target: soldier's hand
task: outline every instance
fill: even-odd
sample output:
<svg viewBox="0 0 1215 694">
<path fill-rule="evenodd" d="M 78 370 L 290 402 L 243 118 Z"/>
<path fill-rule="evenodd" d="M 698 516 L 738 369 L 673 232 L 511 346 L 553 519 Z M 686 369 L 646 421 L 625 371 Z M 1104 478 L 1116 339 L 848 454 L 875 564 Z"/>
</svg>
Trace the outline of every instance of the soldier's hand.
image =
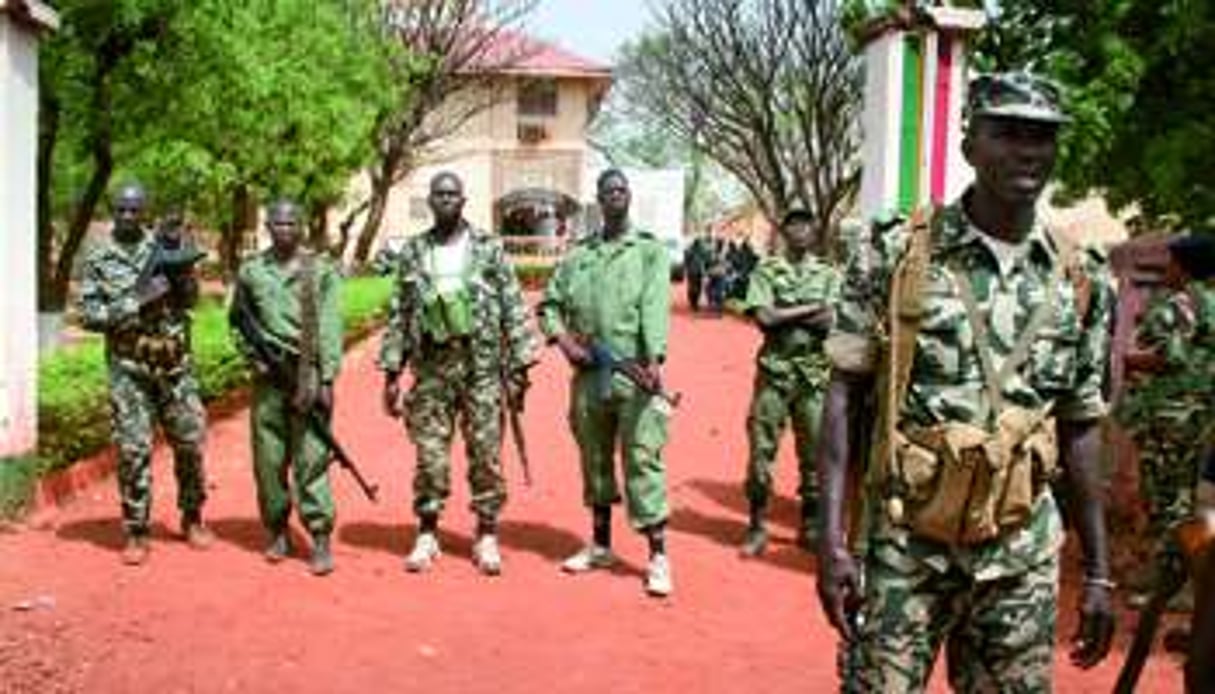
<svg viewBox="0 0 1215 694">
<path fill-rule="evenodd" d="M 845 547 L 825 546 L 819 552 L 817 580 L 817 591 L 822 608 L 832 626 L 845 640 L 852 641 L 858 636 L 854 631 L 853 622 L 848 616 L 861 608 L 863 600 L 860 590 L 859 572 L 855 560 Z"/>
<path fill-rule="evenodd" d="M 640 371 L 643 379 L 642 385 L 645 390 L 652 393 L 657 393 L 661 392 L 663 387 L 662 368 L 661 364 L 657 363 L 651 363 L 642 367 Z"/>
<path fill-rule="evenodd" d="M 1083 669 L 1088 669 L 1100 663 L 1107 655 L 1110 650 L 1115 630 L 1115 618 L 1112 606 L 1111 587 L 1107 585 L 1086 583 L 1084 587 L 1080 607 L 1080 623 L 1074 637 L 1070 657 L 1073 664 Z"/>
<path fill-rule="evenodd" d="M 563 354 L 569 363 L 575 367 L 587 366 L 591 361 L 591 356 L 589 350 L 577 339 L 567 333 L 562 333 L 555 338 L 557 344 Z"/>
<path fill-rule="evenodd" d="M 169 280 L 163 275 L 155 275 L 141 288 L 138 294 L 138 300 L 141 308 L 145 308 L 159 301 L 164 298 L 169 294 L 171 287 Z"/>
<path fill-rule="evenodd" d="M 400 387 L 395 379 L 390 379 L 386 381 L 382 394 L 382 403 L 385 413 L 392 418 L 399 418 L 403 416 L 404 412 Z"/>
<path fill-rule="evenodd" d="M 526 396 L 531 384 L 527 368 L 520 368 L 511 372 L 507 379 L 506 387 L 510 390 L 507 394 L 510 402 L 517 412 L 523 412 Z"/>
<path fill-rule="evenodd" d="M 318 387 L 316 398 L 317 405 L 326 413 L 332 413 L 334 400 L 333 388 L 331 384 L 325 384 Z"/>
</svg>

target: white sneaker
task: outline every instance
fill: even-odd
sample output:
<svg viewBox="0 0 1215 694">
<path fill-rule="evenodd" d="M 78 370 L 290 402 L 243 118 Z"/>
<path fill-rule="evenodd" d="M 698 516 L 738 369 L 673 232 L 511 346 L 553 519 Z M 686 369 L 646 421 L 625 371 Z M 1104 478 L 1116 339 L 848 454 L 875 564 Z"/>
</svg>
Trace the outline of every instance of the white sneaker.
<svg viewBox="0 0 1215 694">
<path fill-rule="evenodd" d="M 562 570 L 568 573 L 584 573 L 592 570 L 611 567 L 615 563 L 616 558 L 609 548 L 592 544 L 585 547 L 565 560 L 561 565 Z"/>
<path fill-rule="evenodd" d="M 673 588 L 670 563 L 665 554 L 655 554 L 651 556 L 648 566 L 645 587 L 646 591 L 651 595 L 659 597 L 665 597 L 671 594 Z"/>
<path fill-rule="evenodd" d="M 418 535 L 412 550 L 405 560 L 405 569 L 410 572 L 422 572 L 428 570 L 442 553 L 437 537 L 434 533 L 425 532 Z"/>
<path fill-rule="evenodd" d="M 502 560 L 496 535 L 490 534 L 484 534 L 479 537 L 473 546 L 472 555 L 473 561 L 476 566 L 483 574 L 491 576 L 500 575 L 502 568 Z"/>
</svg>

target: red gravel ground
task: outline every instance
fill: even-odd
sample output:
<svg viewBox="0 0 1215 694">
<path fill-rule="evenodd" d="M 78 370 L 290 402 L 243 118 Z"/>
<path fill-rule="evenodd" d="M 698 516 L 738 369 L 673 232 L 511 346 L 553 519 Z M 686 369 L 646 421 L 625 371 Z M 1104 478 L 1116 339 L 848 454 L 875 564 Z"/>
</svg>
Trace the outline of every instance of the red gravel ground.
<svg viewBox="0 0 1215 694">
<path fill-rule="evenodd" d="M 245 413 L 218 422 L 211 428 L 207 459 L 211 488 L 207 515 L 220 540 L 208 553 L 193 552 L 172 537 L 176 524 L 170 468 L 164 450 L 157 451 L 153 551 L 149 565 L 130 569 L 117 561 L 122 537 L 113 482 L 95 485 L 72 504 L 37 514 L 28 525 L 0 535 L 0 692 L 536 692 L 819 692 L 835 687 L 835 640 L 814 599 L 812 561 L 792 544 L 796 518 L 793 463 L 787 443 L 782 453 L 773 523 L 775 541 L 763 560 L 741 561 L 734 550 L 744 528 L 745 510 L 740 488 L 746 450 L 743 429 L 757 335 L 740 321 L 696 318 L 677 308 L 667 380 L 685 395 L 668 448 L 672 508 L 670 547 L 677 591 L 662 602 L 643 595 L 644 544 L 616 514 L 616 545 L 626 564 L 612 573 L 573 577 L 560 574 L 558 560 L 577 549 L 589 523 L 581 506 L 575 449 L 565 427 L 566 367 L 551 351 L 537 371 L 526 418 L 536 486 L 523 488 L 513 452 L 506 453 L 512 496 L 502 523 L 506 573 L 495 580 L 479 576 L 468 559 L 472 526 L 460 458 L 455 494 L 444 520 L 444 557 L 428 575 L 406 575 L 401 562 L 415 530 L 409 509 L 411 448 L 401 427 L 380 414 L 374 338 L 349 352 L 339 387 L 336 429 L 368 476 L 382 485 L 382 503 L 376 507 L 363 500 L 348 477 L 334 473 L 339 512 L 335 549 L 337 572 L 324 580 L 309 576 L 302 560 L 271 567 L 260 558 L 264 539 L 256 516 Z M 1109 691 L 1121 661 L 1121 650 L 1096 671 L 1083 673 L 1069 666 L 1062 648 L 1057 661 L 1058 692 Z M 1178 667 L 1165 656 L 1156 656 L 1147 668 L 1141 692 L 1181 691 Z M 1067 597 L 1060 634 L 1071 635 L 1074 599 Z M 1132 617 L 1123 616 L 1118 648 L 1125 648 Z M 932 691 L 945 691 L 939 671 Z"/>
</svg>

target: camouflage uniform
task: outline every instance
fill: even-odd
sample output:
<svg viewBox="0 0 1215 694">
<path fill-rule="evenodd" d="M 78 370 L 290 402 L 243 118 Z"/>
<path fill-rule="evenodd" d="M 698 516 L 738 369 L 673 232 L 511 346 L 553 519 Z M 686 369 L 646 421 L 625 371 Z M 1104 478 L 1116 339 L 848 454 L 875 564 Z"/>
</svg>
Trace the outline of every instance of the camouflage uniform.
<svg viewBox="0 0 1215 694">
<path fill-rule="evenodd" d="M 866 601 L 860 642 L 864 691 L 922 691 L 939 645 L 946 640 L 950 681 L 961 691 L 1050 691 L 1060 551 L 1063 536 L 1060 518 L 1049 488 L 1042 489 L 1026 524 L 984 544 L 951 546 L 919 538 L 879 509 L 880 491 L 870 486 L 871 532 L 864 568 Z M 1082 314 L 1084 288 L 1053 273 L 1062 261 L 1056 241 L 1040 226 L 1035 226 L 1003 269 L 982 233 L 969 222 L 959 202 L 941 209 L 932 233 L 931 258 L 920 297 L 924 303 L 907 393 L 899 418 L 900 425 L 925 427 L 948 421 L 988 426 L 980 419 L 988 401 L 976 341 L 955 277 L 964 272 L 972 284 L 997 370 L 1010 353 L 1034 310 L 1048 298 L 1048 285 L 1055 282 L 1055 310 L 1029 346 L 1029 357 L 1003 382 L 1002 395 L 1009 404 L 1039 410 L 1053 402 L 1053 415 L 1061 421 L 1090 421 L 1106 411 L 1101 389 L 1107 356 L 1111 287 L 1102 259 L 1084 252 L 1081 265 L 1087 281 L 1088 307 Z M 826 344 L 834 367 L 857 373 L 875 373 L 879 341 L 885 324 L 891 274 L 910 236 L 903 227 L 874 238 L 871 269 L 854 256 L 847 267 L 836 327 Z"/>
<path fill-rule="evenodd" d="M 665 358 L 669 323 L 669 265 L 663 245 L 648 233 L 631 228 L 619 238 L 607 241 L 596 234 L 573 247 L 554 272 L 539 308 L 541 330 L 550 338 L 566 331 L 604 344 L 620 359 L 660 362 Z M 639 530 L 665 522 L 669 512 L 666 492 L 665 467 L 660 453 L 667 440 L 668 406 L 658 397 L 647 394 L 622 375 L 614 374 L 608 394 L 598 388 L 596 371 L 584 369 L 573 373 L 569 422 L 581 454 L 584 503 L 589 507 L 603 507 L 621 501 L 614 468 L 615 449 L 619 440 L 624 460 L 624 481 L 631 525 Z"/>
<path fill-rule="evenodd" d="M 413 487 L 415 512 L 420 516 L 438 516 L 450 494 L 450 449 L 458 416 L 466 448 L 472 510 L 482 519 L 496 519 L 507 497 L 500 454 L 502 430 L 502 372 L 517 373 L 530 367 L 536 360 L 537 344 L 527 324 L 527 311 L 518 280 L 499 239 L 469 226 L 469 257 L 463 280 L 471 300 L 471 329 L 468 336 L 438 342 L 425 328 L 425 303 L 436 287 L 430 266 L 435 245 L 431 231 L 409 239 L 401 250 L 387 328 L 383 337 L 379 365 L 385 372 L 398 373 L 411 361 L 415 379 L 408 398 L 406 427 L 418 453 Z"/>
<path fill-rule="evenodd" d="M 294 494 L 303 523 L 313 537 L 330 535 L 334 526 L 335 510 L 327 470 L 330 452 L 293 406 L 294 391 L 285 392 L 268 377 L 259 375 L 253 380 L 253 400 L 250 415 L 254 470 L 261 521 L 267 530 L 277 534 L 286 528 L 291 513 L 292 497 L 288 476 L 294 476 Z M 299 355 L 304 320 L 301 302 L 304 258 L 294 272 L 287 272 L 274 257 L 272 250 L 266 250 L 245 261 L 239 270 L 237 291 L 245 293 L 267 341 L 278 349 Z M 318 315 L 316 361 L 312 375 L 320 385 L 332 385 L 337 377 L 342 357 L 343 337 L 340 307 L 340 277 L 331 263 L 323 257 L 313 255 L 315 291 Z M 238 336 L 237 343 L 248 358 L 253 359 L 251 350 Z"/>
<path fill-rule="evenodd" d="M 104 334 L 109 382 L 112 435 L 118 449 L 118 480 L 123 509 L 124 526 L 129 536 L 147 535 L 151 504 L 153 427 L 159 421 L 173 450 L 178 491 L 177 505 L 184 516 L 198 516 L 207 497 L 202 457 L 205 435 L 205 411 L 201 402 L 190 353 L 190 316 L 183 302 L 165 300 L 156 306 L 140 310 L 136 284 L 153 251 L 155 241 L 150 233 L 133 245 L 110 240 L 94 248 L 85 259 L 79 309 L 84 328 Z"/>
<path fill-rule="evenodd" d="M 1119 417 L 1128 427 L 1139 447 L 1142 495 L 1148 503 L 1151 533 L 1162 538 L 1171 527 L 1193 517 L 1195 488 L 1197 484 L 1202 447 L 1197 442 L 1207 440 L 1211 433 L 1212 416 L 1210 410 L 1212 337 L 1215 333 L 1215 290 L 1193 281 L 1185 290 L 1177 292 L 1166 291 L 1152 300 L 1139 329 L 1138 344 L 1165 357 L 1167 367 L 1165 373 L 1138 379 L 1119 407 Z"/>
<path fill-rule="evenodd" d="M 772 490 L 772 467 L 786 421 L 791 419 L 799 467 L 799 496 L 805 509 L 812 507 L 816 499 L 815 448 L 818 442 L 823 392 L 829 367 L 821 346 L 825 335 L 803 326 L 790 326 L 767 331 L 756 359 L 757 367 L 747 425 L 750 454 L 744 491 L 753 506 L 765 507 Z M 795 265 L 783 256 L 770 256 L 761 262 L 750 280 L 745 301 L 745 309 L 749 314 L 760 308 L 777 308 L 819 303 L 831 306 L 837 301 L 841 276 L 837 269 L 812 255 Z"/>
</svg>

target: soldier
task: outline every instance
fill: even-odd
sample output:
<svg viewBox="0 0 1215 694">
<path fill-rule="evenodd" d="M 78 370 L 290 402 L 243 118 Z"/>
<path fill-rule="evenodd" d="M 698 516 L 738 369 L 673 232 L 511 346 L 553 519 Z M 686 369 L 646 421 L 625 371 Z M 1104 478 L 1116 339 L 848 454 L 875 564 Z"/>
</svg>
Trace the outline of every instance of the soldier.
<svg viewBox="0 0 1215 694">
<path fill-rule="evenodd" d="M 497 535 L 499 517 L 507 495 L 500 454 L 504 387 L 510 402 L 519 409 L 528 383 L 527 372 L 536 360 L 536 341 L 527 324 L 527 313 L 518 281 L 500 240 L 470 225 L 462 216 L 465 199 L 462 181 L 454 174 L 445 171 L 431 178 L 428 201 L 434 220 L 433 227 L 405 243 L 397 263 L 397 285 L 378 363 L 385 375 L 383 407 L 394 419 L 404 416 L 408 433 L 417 450 L 413 504 L 420 528 L 404 568 L 415 573 L 429 569 L 441 553 L 437 532 L 439 517 L 450 494 L 450 450 L 458 418 L 466 448 L 472 511 L 477 515 L 477 537 L 472 550 L 473 563 L 485 575 L 498 575 L 503 568 Z M 409 396 L 403 405 L 398 378 L 408 362 L 415 377 Z"/>
<path fill-rule="evenodd" d="M 1203 440 L 1211 423 L 1210 402 L 1210 363 L 1203 369 L 1202 358 L 1211 354 L 1215 323 L 1215 290 L 1192 278 L 1181 263 L 1194 256 L 1200 238 L 1181 237 L 1171 242 L 1162 287 L 1149 305 L 1137 331 L 1137 349 L 1127 355 L 1127 366 L 1133 370 L 1133 383 L 1117 412 L 1139 447 L 1141 491 L 1148 504 L 1150 532 L 1158 546 L 1156 567 L 1178 551 L 1166 541 L 1172 528 L 1194 516 L 1194 494 L 1198 480 L 1200 450 L 1195 442 Z"/>
<path fill-rule="evenodd" d="M 268 562 L 278 563 L 292 554 L 288 528 L 293 496 L 298 501 L 300 517 L 314 543 L 308 569 L 316 576 L 327 575 L 335 569 L 329 540 L 334 527 L 335 510 L 328 475 L 329 449 L 307 423 L 306 413 L 317 405 L 330 417 L 333 409 L 333 385 L 340 369 L 343 344 L 339 297 L 340 276 L 329 260 L 301 247 L 302 229 L 300 206 L 289 199 L 273 202 L 266 211 L 266 224 L 272 246 L 245 261 L 239 271 L 232 310 L 248 310 L 256 320 L 259 336 L 289 369 L 295 382 L 289 385 L 276 378 L 273 365 L 260 362 L 250 344 L 238 336 L 237 342 L 254 369 L 253 392 L 250 419 L 254 469 L 260 518 L 271 539 L 264 554 Z"/>
<path fill-rule="evenodd" d="M 833 367 L 824 413 L 820 484 L 823 502 L 818 581 L 819 598 L 832 624 L 859 652 L 858 677 L 864 691 L 915 692 L 924 690 L 939 645 L 946 643 L 949 679 L 957 691 L 1051 691 L 1062 525 L 1048 480 L 1062 467 L 1084 556 L 1079 626 L 1070 659 L 1083 669 L 1094 666 L 1107 655 L 1115 628 L 1098 455 L 1111 297 L 1109 276 L 1101 257 L 1064 244 L 1044 228 L 1034 209 L 1055 162 L 1058 129 L 1065 120 L 1052 85 L 1022 72 L 978 77 L 970 86 L 963 152 L 977 178 L 959 200 L 943 208 L 917 212 L 909 222 L 874 239 L 870 272 L 858 272 L 860 258 L 849 258 L 836 323 L 825 347 Z M 846 417 L 852 403 L 872 389 L 881 407 L 873 431 L 873 454 L 863 484 L 869 509 L 862 593 L 859 573 L 845 542 L 844 512 L 849 481 L 851 428 L 861 424 Z"/>
<path fill-rule="evenodd" d="M 760 262 L 748 286 L 744 308 L 765 337 L 756 358 L 757 366 L 747 427 L 750 452 L 744 489 L 750 510 L 750 522 L 741 551 L 744 556 L 755 557 L 764 551 L 769 537 L 763 521 L 772 489 L 772 468 L 786 421 L 791 421 L 799 466 L 799 495 L 802 509 L 799 543 L 809 551 L 813 540 L 817 497 L 814 466 L 823 391 L 829 367 L 821 346 L 832 323 L 841 277 L 837 269 L 820 259 L 824 243 L 811 215 L 802 209 L 786 213 L 779 230 L 784 249 Z"/>
<path fill-rule="evenodd" d="M 167 273 L 156 262 L 158 240 L 143 227 L 147 196 L 140 184 L 124 185 L 115 196 L 112 240 L 96 246 L 85 260 L 79 310 L 84 328 L 104 334 L 110 391 L 111 422 L 118 453 L 118 479 L 126 538 L 122 556 L 124 563 L 137 566 L 147 560 L 152 478 L 151 455 L 154 425 L 159 421 L 173 449 L 182 534 L 191 547 L 204 550 L 214 538 L 201 519 L 206 493 L 203 459 L 205 415 L 193 369 L 190 347 L 190 310 L 198 295 L 188 271 Z"/>
<path fill-rule="evenodd" d="M 631 195 L 625 175 L 613 168 L 599 175 L 596 195 L 603 214 L 603 229 L 572 248 L 556 269 L 539 307 L 540 325 L 550 344 L 556 344 L 573 368 L 569 421 L 580 450 L 584 503 L 592 510 L 593 534 L 591 543 L 563 563 L 562 569 L 573 574 L 610 566 L 616 561 L 611 549 L 611 505 L 621 501 L 613 464 L 618 441 L 622 450 L 625 488 L 631 525 L 647 537 L 650 555 L 645 587 L 652 596 L 667 596 L 672 590 L 671 570 L 665 547 L 665 526 L 669 512 L 662 449 L 666 441 L 669 409 L 657 392 L 661 390 L 661 372 L 666 353 L 669 318 L 669 267 L 664 247 L 653 235 L 632 226 L 628 216 Z M 633 362 L 644 376 L 636 380 L 624 377 L 611 360 Z"/>
</svg>

